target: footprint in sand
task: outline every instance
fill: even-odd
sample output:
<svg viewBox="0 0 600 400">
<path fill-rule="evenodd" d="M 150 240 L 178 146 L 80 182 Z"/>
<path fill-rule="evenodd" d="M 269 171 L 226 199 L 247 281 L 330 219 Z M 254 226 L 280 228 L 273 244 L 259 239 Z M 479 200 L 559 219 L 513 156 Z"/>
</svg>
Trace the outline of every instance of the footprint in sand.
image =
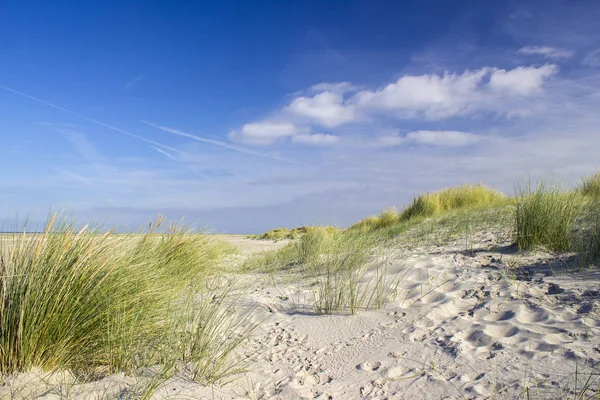
<svg viewBox="0 0 600 400">
<path fill-rule="evenodd" d="M 505 338 L 514 336 L 519 333 L 519 329 L 511 324 L 502 324 L 504 325 L 499 325 L 487 326 L 484 331 L 489 335 L 496 338 Z"/>
<path fill-rule="evenodd" d="M 545 310 L 541 309 L 529 310 L 531 309 L 523 309 L 518 312 L 517 316 L 517 320 L 521 322 L 529 324 L 536 323 L 544 321 L 548 319 L 548 314 Z"/>
<path fill-rule="evenodd" d="M 401 365 L 391 367 L 384 371 L 383 376 L 388 379 L 394 380 L 399 378 L 403 376 L 409 372 L 414 370 Z"/>
<path fill-rule="evenodd" d="M 367 371 L 376 371 L 381 367 L 382 363 L 378 361 L 371 362 L 367 361 L 357 366 L 357 369 Z"/>
<path fill-rule="evenodd" d="M 491 314 L 484 318 L 485 320 L 494 322 L 501 321 L 506 321 L 511 319 L 515 317 L 515 312 L 511 311 L 503 311 L 505 312 L 500 312 Z"/>
<path fill-rule="evenodd" d="M 472 346 L 477 347 L 481 347 L 488 346 L 490 345 L 492 341 L 490 337 L 484 331 L 480 330 L 476 330 L 471 332 L 471 333 L 467 335 L 466 339 Z"/>
</svg>

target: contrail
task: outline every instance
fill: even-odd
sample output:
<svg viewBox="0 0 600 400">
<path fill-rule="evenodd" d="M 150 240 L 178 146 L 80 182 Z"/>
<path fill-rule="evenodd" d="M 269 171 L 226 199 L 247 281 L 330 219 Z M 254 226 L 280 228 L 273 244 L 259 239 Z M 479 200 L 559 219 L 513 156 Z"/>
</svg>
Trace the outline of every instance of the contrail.
<svg viewBox="0 0 600 400">
<path fill-rule="evenodd" d="M 207 180 L 209 180 L 208 176 L 204 174 L 196 169 L 191 165 L 185 163 L 178 159 L 174 156 L 166 151 L 163 150 L 155 146 L 151 145 L 152 148 L 161 154 L 165 156 L 175 162 L 186 165 L 192 172 L 198 175 Z"/>
<path fill-rule="evenodd" d="M 0 89 L 5 90 L 37 102 L 62 111 L 73 115 L 109 129 L 126 135 L 156 146 L 161 147 L 180 154 L 189 156 L 189 154 L 180 150 L 157 142 L 108 124 L 87 116 L 65 108 L 52 103 L 5 86 L 0 85 Z"/>
<path fill-rule="evenodd" d="M 153 145 L 149 146 L 151 147 L 159 153 L 176 162 L 181 163 L 181 161 L 168 152 L 161 149 Z"/>
<path fill-rule="evenodd" d="M 254 151 L 253 150 L 219 141 L 205 138 L 170 128 L 157 125 L 151 122 L 141 120 L 141 122 L 147 125 L 164 131 L 172 134 L 192 139 L 198 141 L 212 144 L 221 147 L 247 154 L 253 155 L 265 158 L 273 159 L 278 161 L 291 163 L 291 160 Z"/>
</svg>

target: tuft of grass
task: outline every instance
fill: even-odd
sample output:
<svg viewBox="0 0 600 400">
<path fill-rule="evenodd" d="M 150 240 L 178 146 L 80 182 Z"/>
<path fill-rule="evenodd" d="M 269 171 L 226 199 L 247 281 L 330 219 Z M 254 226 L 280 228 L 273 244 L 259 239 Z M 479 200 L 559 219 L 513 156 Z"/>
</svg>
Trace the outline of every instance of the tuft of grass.
<svg viewBox="0 0 600 400">
<path fill-rule="evenodd" d="M 594 175 L 583 180 L 583 181 L 579 189 L 581 193 L 587 196 L 595 198 L 600 198 L 600 171 Z"/>
<path fill-rule="evenodd" d="M 581 220 L 577 243 L 577 251 L 580 255 L 582 264 L 582 267 L 585 267 L 596 264 L 600 261 L 600 198 L 594 199 L 586 203 L 584 214 Z"/>
<path fill-rule="evenodd" d="M 311 227 L 301 238 L 288 244 L 281 249 L 252 257 L 245 262 L 244 269 L 270 273 L 276 273 L 285 270 L 296 273 L 301 287 L 308 282 L 313 284 L 312 308 L 316 314 L 329 314 L 340 311 L 346 311 L 353 315 L 361 309 L 382 307 L 389 299 L 394 291 L 394 277 L 387 275 L 387 263 L 382 256 L 385 246 L 381 245 L 381 236 L 370 232 L 344 231 L 329 227 Z"/>
<path fill-rule="evenodd" d="M 234 283 L 230 281 L 221 279 L 214 279 L 209 283 L 212 288 L 197 296 L 189 296 L 187 305 L 183 308 L 185 312 L 179 314 L 173 324 L 173 328 L 176 333 L 174 343 L 167 351 L 167 360 L 177 359 L 176 368 L 180 374 L 202 384 L 207 385 L 218 383 L 222 384 L 224 379 L 245 371 L 252 357 L 239 355 L 237 351 L 252 334 L 261 322 L 253 320 L 252 310 L 241 313 L 236 310 L 236 302 L 231 299 L 231 293 L 234 288 Z"/>
<path fill-rule="evenodd" d="M 429 217 L 453 210 L 474 208 L 481 207 L 492 207 L 501 205 L 506 202 L 506 198 L 504 194 L 493 189 L 484 186 L 480 184 L 472 185 L 466 185 L 448 188 L 437 192 L 422 194 L 415 198 L 411 204 L 401 212 L 400 219 L 405 221 L 417 217 Z"/>
<path fill-rule="evenodd" d="M 218 260 L 229 251 L 227 247 L 206 235 L 189 233 L 179 224 L 165 224 L 161 217 L 143 235 L 116 235 L 110 232 L 102 233 L 89 227 L 77 228 L 75 224 L 62 222 L 54 215 L 49 220 L 43 234 L 21 234 L 2 240 L 0 251 L 0 373 L 7 374 L 39 368 L 43 370 L 71 370 L 77 374 L 90 375 L 131 371 L 163 362 L 168 354 L 173 364 L 181 362 L 182 352 L 174 350 L 172 324 L 166 323 L 183 310 L 178 305 L 182 296 L 192 290 L 199 290 L 213 274 Z M 202 326 L 210 326 L 227 320 L 222 312 L 202 312 L 195 320 Z M 229 371 L 221 366 L 204 376 L 206 369 L 199 370 L 200 378 L 212 382 Z M 230 352 L 226 351 L 207 358 L 223 365 L 228 363 Z M 213 340 L 223 344 L 227 337 L 213 334 L 204 337 L 204 347 Z M 226 341 L 227 345 L 237 347 L 238 341 Z M 183 335 L 198 337 L 189 330 Z"/>
<path fill-rule="evenodd" d="M 383 211 L 377 216 L 371 216 L 363 219 L 357 223 L 348 228 L 349 230 L 364 231 L 373 231 L 390 227 L 396 224 L 400 221 L 400 215 L 395 208 L 390 208 Z"/>
<path fill-rule="evenodd" d="M 292 268 L 301 266 L 306 267 L 312 264 L 325 249 L 327 243 L 334 237 L 341 235 L 343 231 L 338 228 L 330 226 L 312 226 L 306 228 L 306 233 L 297 240 L 289 243 L 285 246 L 277 250 L 255 255 L 247 258 L 241 268 L 242 273 L 251 271 L 271 273 Z"/>
<path fill-rule="evenodd" d="M 524 189 L 519 188 L 519 192 L 515 200 L 515 241 L 521 251 L 539 247 L 554 251 L 573 251 L 575 242 L 573 233 L 577 219 L 585 205 L 580 193 L 562 191 L 556 186 L 547 186 L 544 182 L 540 182 L 535 189 L 528 187 Z"/>
</svg>

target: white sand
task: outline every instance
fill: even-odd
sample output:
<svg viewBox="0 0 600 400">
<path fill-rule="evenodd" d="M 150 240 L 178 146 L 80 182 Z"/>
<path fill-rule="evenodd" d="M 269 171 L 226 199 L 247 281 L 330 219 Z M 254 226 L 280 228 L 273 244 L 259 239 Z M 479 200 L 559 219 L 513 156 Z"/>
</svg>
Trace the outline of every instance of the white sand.
<svg viewBox="0 0 600 400">
<path fill-rule="evenodd" d="M 221 388 L 209 388 L 181 379 L 172 379 L 155 394 L 153 398 L 278 399 L 445 399 L 516 398 L 529 386 L 532 398 L 565 398 L 564 387 L 574 387 L 574 373 L 578 363 L 579 381 L 584 380 L 591 364 L 600 360 L 600 328 L 598 300 L 600 296 L 600 274 L 595 269 L 584 273 L 548 275 L 548 263 L 555 268 L 560 264 L 544 254 L 519 255 L 506 246 L 492 252 L 490 242 L 484 234 L 475 238 L 474 252 L 465 253 L 465 245 L 417 249 L 396 259 L 389 273 L 409 271 L 403 279 L 398 297 L 382 310 L 360 312 L 356 315 L 315 316 L 309 309 L 299 307 L 290 300 L 295 291 L 291 286 L 281 285 L 274 286 L 260 275 L 247 275 L 243 280 L 251 283 L 252 290 L 241 300 L 245 307 L 259 306 L 258 313 L 269 317 L 260 327 L 245 350 L 258 352 L 249 372 Z M 121 390 L 140 380 L 116 374 L 98 382 L 75 385 L 70 395 L 75 398 L 97 398 L 103 395 L 118 395 Z M 19 376 L 21 383 L 29 379 L 31 392 L 47 399 L 62 397 L 50 385 L 42 385 L 37 374 Z M 516 263 L 523 266 L 517 280 L 508 280 L 502 277 L 506 267 Z M 238 237 L 232 242 L 239 246 L 256 249 L 267 244 Z"/>
</svg>

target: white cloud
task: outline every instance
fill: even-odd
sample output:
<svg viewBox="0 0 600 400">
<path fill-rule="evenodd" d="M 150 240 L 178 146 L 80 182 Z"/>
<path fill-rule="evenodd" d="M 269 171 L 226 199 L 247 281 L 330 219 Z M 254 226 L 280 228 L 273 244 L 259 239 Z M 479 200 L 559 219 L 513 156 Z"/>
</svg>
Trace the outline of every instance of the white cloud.
<svg viewBox="0 0 600 400">
<path fill-rule="evenodd" d="M 333 83 L 327 82 L 323 82 L 312 86 L 309 91 L 313 93 L 318 93 L 326 91 L 337 93 L 342 93 L 340 94 L 356 91 L 358 88 L 349 82 L 341 82 Z"/>
<path fill-rule="evenodd" d="M 409 132 L 406 136 L 394 135 L 389 135 L 378 138 L 377 143 L 378 146 L 389 147 L 413 143 L 427 145 L 445 147 L 461 147 L 466 146 L 480 142 L 482 138 L 475 134 L 467 132 L 457 131 L 438 131 L 420 130 Z"/>
<path fill-rule="evenodd" d="M 316 146 L 326 146 L 334 144 L 339 141 L 339 137 L 329 134 L 324 134 L 318 133 L 316 134 L 300 134 L 292 136 L 291 140 L 293 143 L 297 143 Z"/>
<path fill-rule="evenodd" d="M 594 67 L 599 67 L 600 65 L 600 49 L 596 49 L 596 50 L 589 52 L 582 61 L 583 64 L 586 65 Z"/>
<path fill-rule="evenodd" d="M 339 125 L 357 120 L 358 116 L 354 107 L 350 106 L 344 104 L 344 98 L 342 94 L 326 91 L 311 97 L 306 97 L 302 96 L 295 99 L 283 110 L 303 119 L 329 127 L 335 127 Z"/>
<path fill-rule="evenodd" d="M 362 91 L 355 96 L 354 101 L 361 107 L 373 110 L 392 112 L 401 117 L 413 117 L 420 113 L 424 113 L 427 118 L 436 119 L 467 113 L 471 105 L 480 95 L 477 90 L 483 79 L 488 72 L 490 68 L 483 68 L 477 71 L 467 71 L 460 75 L 446 73 L 442 76 L 436 75 L 405 76 L 377 91 Z"/>
<path fill-rule="evenodd" d="M 363 90 L 346 96 L 342 91 L 354 87 L 349 83 L 324 83 L 313 86 L 310 90 L 341 88 L 338 92 L 327 90 L 314 95 L 298 95 L 285 107 L 274 114 L 273 120 L 246 124 L 238 131 L 230 132 L 229 138 L 256 145 L 270 145 L 283 138 L 291 138 L 300 134 L 308 135 L 315 126 L 333 128 L 352 123 L 368 123 L 376 125 L 384 117 L 393 117 L 401 119 L 420 119 L 435 120 L 463 116 L 479 116 L 483 113 L 491 113 L 509 118 L 529 116 L 543 107 L 538 99 L 546 82 L 558 72 L 558 67 L 552 63 L 539 66 L 521 66 L 510 70 L 488 67 L 456 73 L 406 75 L 378 90 Z M 297 144 L 308 139 L 291 140 Z M 399 139 L 388 139 L 393 143 Z M 316 137 L 310 141 L 317 141 Z"/>
<path fill-rule="evenodd" d="M 408 141 L 417 143 L 437 146 L 458 147 L 466 146 L 481 141 L 480 137 L 472 133 L 457 131 L 429 131 L 424 130 L 420 131 L 414 131 L 407 134 L 407 139 Z"/>
<path fill-rule="evenodd" d="M 489 87 L 494 90 L 525 96 L 533 94 L 541 89 L 545 80 L 556 74 L 558 70 L 557 66 L 551 64 L 547 64 L 538 68 L 534 67 L 518 67 L 509 71 L 502 69 L 494 70 L 490 76 Z"/>
<path fill-rule="evenodd" d="M 546 46 L 524 46 L 518 50 L 518 53 L 526 55 L 538 55 L 543 56 L 547 58 L 554 59 L 567 59 L 572 57 L 574 53 L 572 51 Z"/>
<path fill-rule="evenodd" d="M 559 71 L 555 65 L 547 64 L 540 67 L 520 67 L 508 70 L 485 67 L 475 71 L 467 71 L 461 74 L 405 76 L 377 91 L 363 91 L 358 93 L 353 100 L 360 106 L 375 111 L 392 113 L 399 118 L 412 118 L 422 116 L 428 119 L 441 119 L 456 116 L 472 114 L 478 111 L 494 111 L 504 113 L 511 113 L 509 99 L 514 95 L 534 95 L 541 89 L 546 80 Z M 485 81 L 489 75 L 489 83 Z"/>
<path fill-rule="evenodd" d="M 239 141 L 250 144 L 259 145 L 267 145 L 272 144 L 278 140 L 301 132 L 302 131 L 293 124 L 289 122 L 273 122 L 265 121 L 263 122 L 249 123 L 242 126 L 241 131 L 233 131 L 229 133 L 229 138 L 233 140 Z"/>
</svg>

